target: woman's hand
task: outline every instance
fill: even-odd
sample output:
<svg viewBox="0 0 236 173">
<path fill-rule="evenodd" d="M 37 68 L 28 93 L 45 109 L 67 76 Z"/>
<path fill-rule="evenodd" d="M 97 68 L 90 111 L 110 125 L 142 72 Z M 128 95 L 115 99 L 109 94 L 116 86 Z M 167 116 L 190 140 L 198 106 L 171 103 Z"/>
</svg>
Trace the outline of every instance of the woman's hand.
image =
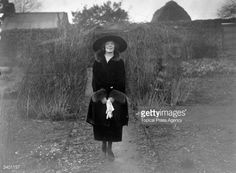
<svg viewBox="0 0 236 173">
<path fill-rule="evenodd" d="M 101 101 L 103 104 L 106 104 L 107 100 L 105 96 Z"/>
</svg>

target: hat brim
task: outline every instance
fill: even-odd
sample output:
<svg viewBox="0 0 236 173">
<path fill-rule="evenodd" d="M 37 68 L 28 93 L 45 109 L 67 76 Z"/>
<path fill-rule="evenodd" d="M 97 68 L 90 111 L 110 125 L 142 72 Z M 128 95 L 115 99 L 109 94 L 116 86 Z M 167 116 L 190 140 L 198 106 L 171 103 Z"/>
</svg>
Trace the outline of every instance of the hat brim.
<svg viewBox="0 0 236 173">
<path fill-rule="evenodd" d="M 122 52 L 126 50 L 127 49 L 127 45 L 126 41 L 122 38 L 118 36 L 112 35 L 107 35 L 109 36 L 104 36 L 96 40 L 93 45 L 93 49 L 95 52 L 102 48 L 103 45 L 108 41 L 114 41 L 118 46 L 117 48 L 119 52 Z"/>
</svg>

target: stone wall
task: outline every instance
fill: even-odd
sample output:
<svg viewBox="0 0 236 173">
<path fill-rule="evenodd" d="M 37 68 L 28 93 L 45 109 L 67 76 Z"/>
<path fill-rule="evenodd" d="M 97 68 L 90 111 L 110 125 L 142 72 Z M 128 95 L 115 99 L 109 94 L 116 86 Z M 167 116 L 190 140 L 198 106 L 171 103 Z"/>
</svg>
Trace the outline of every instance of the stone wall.
<svg viewBox="0 0 236 173">
<path fill-rule="evenodd" d="M 223 51 L 223 30 L 221 26 L 221 22 L 218 20 L 196 20 L 198 21 L 186 22 L 170 23 L 166 23 L 164 24 L 176 30 L 177 33 L 179 33 L 181 39 L 176 41 L 174 44 L 178 44 L 183 47 L 182 48 L 182 56 L 185 56 L 185 58 L 205 58 L 203 57 L 212 58 L 216 58 L 220 56 Z"/>
<path fill-rule="evenodd" d="M 22 30 L 14 29 L 16 30 L 11 30 L 3 31 L 1 35 L 2 35 L 2 37 L 0 41 L 0 55 L 2 59 L 7 59 L 7 63 L 12 65 L 19 61 L 20 61 L 25 58 L 30 54 L 33 49 L 31 48 L 36 48 L 37 46 L 36 45 L 41 43 L 43 41 L 59 37 L 60 35 L 58 29 L 34 29 L 30 30 L 26 29 Z"/>
</svg>

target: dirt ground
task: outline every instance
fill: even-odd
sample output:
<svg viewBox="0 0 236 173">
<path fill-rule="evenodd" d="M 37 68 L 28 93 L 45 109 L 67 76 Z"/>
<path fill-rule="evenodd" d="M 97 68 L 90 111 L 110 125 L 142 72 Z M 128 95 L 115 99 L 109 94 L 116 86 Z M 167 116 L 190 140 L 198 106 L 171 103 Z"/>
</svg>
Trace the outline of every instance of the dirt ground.
<svg viewBox="0 0 236 173">
<path fill-rule="evenodd" d="M 183 120 L 183 122 L 171 127 L 163 125 L 144 127 L 134 118 L 135 112 L 131 112 L 129 126 L 123 128 L 123 141 L 113 144 L 114 153 L 116 158 L 114 162 L 110 162 L 101 155 L 101 144 L 93 139 L 93 135 L 91 126 L 85 122 L 85 118 L 87 109 L 87 99 L 84 103 L 84 108 L 80 113 L 80 119 L 72 121 L 60 121 L 54 122 L 42 120 L 22 119 L 17 115 L 14 99 L 1 99 L 1 135 L 0 147 L 1 157 L 1 171 L 9 173 L 65 173 L 69 172 L 76 173 L 129 173 L 133 172 L 142 173 L 215 173 L 233 173 L 236 169 L 236 118 L 235 114 L 236 110 L 236 85 L 235 74 L 228 75 L 224 74 L 209 76 L 200 79 L 186 106 L 182 107 L 187 109 L 187 113 Z M 2 92 L 8 84 L 1 82 Z"/>
<path fill-rule="evenodd" d="M 187 109 L 186 115 L 183 119 L 183 122 L 176 125 L 171 128 L 156 126 L 147 127 L 152 143 L 151 147 L 155 153 L 147 154 L 144 152 L 146 159 L 152 166 L 153 171 L 149 172 L 185 173 L 199 173 L 203 172 L 218 173 L 232 173 L 236 171 L 236 115 L 236 75 L 217 74 L 219 75 L 207 76 L 198 80 L 198 83 L 188 102 L 188 105 L 176 107 L 176 109 Z M 139 142 L 143 139 L 139 137 Z"/>
</svg>

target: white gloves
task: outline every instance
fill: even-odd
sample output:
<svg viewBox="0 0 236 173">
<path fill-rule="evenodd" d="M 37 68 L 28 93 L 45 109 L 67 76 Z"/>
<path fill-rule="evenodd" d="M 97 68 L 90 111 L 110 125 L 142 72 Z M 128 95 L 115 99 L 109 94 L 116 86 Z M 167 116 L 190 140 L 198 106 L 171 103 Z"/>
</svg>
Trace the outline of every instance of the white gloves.
<svg viewBox="0 0 236 173">
<path fill-rule="evenodd" d="M 106 119 L 111 118 L 112 118 L 113 114 L 112 116 L 112 112 L 114 111 L 114 108 L 110 99 L 109 97 L 106 103 L 106 109 L 107 107 L 106 111 L 106 115 L 107 113 Z"/>
</svg>

